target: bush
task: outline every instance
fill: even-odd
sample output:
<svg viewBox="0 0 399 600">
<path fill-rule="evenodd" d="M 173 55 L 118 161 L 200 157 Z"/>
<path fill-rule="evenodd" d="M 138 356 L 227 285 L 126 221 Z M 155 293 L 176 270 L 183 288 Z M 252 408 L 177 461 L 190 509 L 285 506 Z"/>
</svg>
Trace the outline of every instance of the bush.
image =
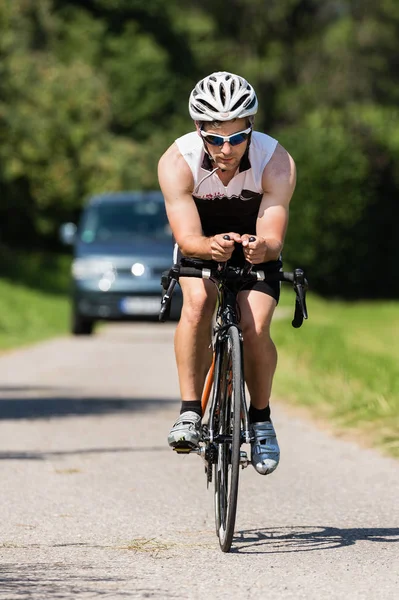
<svg viewBox="0 0 399 600">
<path fill-rule="evenodd" d="M 285 258 L 289 263 L 300 266 L 306 270 L 313 290 L 327 296 L 338 296 L 348 298 L 397 297 L 399 292 L 399 280 L 394 276 L 399 257 L 394 231 L 399 218 L 399 209 L 395 194 L 395 174 L 397 162 L 387 139 L 382 137 L 380 129 L 365 119 L 365 115 L 352 109 L 347 111 L 312 114 L 301 127 L 289 128 L 276 135 L 296 161 L 298 172 L 298 183 L 291 205 L 290 223 L 285 246 Z"/>
</svg>

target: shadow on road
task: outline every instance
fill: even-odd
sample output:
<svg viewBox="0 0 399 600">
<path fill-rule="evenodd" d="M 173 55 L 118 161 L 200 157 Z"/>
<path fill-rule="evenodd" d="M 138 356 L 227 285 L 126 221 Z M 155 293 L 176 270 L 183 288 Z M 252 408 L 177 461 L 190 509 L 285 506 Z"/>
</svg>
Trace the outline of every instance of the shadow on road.
<svg viewBox="0 0 399 600">
<path fill-rule="evenodd" d="M 89 448 L 59 451 L 40 452 L 24 451 L 10 451 L 0 452 L 0 460 L 45 460 L 53 458 L 70 456 L 96 454 L 128 453 L 153 452 L 157 453 L 166 451 L 171 452 L 169 447 L 165 442 L 164 446 L 121 447 L 97 448 Z"/>
<path fill-rule="evenodd" d="M 82 596 L 86 598 L 103 597 L 111 598 L 140 597 L 162 598 L 171 597 L 168 593 L 156 587 L 150 588 L 143 588 L 140 581 L 140 577 L 131 575 L 124 577 L 108 575 L 104 575 L 103 569 L 99 569 L 94 565 L 87 563 L 59 563 L 53 565 L 46 563 L 9 564 L 0 566 L 0 592 L 2 598 L 55 599 L 72 599 Z"/>
<path fill-rule="evenodd" d="M 234 546 L 231 551 L 237 553 L 268 554 L 317 551 L 326 550 L 353 545 L 360 541 L 379 542 L 399 542 L 399 528 L 355 528 L 343 529 L 332 527 L 305 526 L 307 527 L 289 527 L 271 528 L 259 530 L 254 529 L 238 532 L 234 540 Z"/>
<path fill-rule="evenodd" d="M 14 388 L 0 388 L 0 392 L 12 393 L 21 392 L 17 397 L 0 397 L 0 420 L 23 419 L 39 419 L 55 417 L 84 416 L 140 411 L 158 410 L 173 405 L 178 407 L 179 401 L 174 398 L 132 398 L 98 397 L 77 397 L 73 395 L 68 396 L 68 390 L 62 390 L 23 388 L 19 389 Z M 23 397 L 24 390 L 28 393 L 35 393 L 35 397 L 27 396 Z M 37 395 L 42 391 L 43 395 Z"/>
</svg>

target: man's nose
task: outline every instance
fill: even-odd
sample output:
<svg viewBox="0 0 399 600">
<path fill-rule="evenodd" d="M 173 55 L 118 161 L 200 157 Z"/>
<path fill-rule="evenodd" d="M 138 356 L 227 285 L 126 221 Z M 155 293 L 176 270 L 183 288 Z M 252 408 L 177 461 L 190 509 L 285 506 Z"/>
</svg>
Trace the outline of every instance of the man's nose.
<svg viewBox="0 0 399 600">
<path fill-rule="evenodd" d="M 224 142 L 224 143 L 221 148 L 221 152 L 225 155 L 227 155 L 231 153 L 232 149 L 232 147 L 229 142 Z"/>
</svg>

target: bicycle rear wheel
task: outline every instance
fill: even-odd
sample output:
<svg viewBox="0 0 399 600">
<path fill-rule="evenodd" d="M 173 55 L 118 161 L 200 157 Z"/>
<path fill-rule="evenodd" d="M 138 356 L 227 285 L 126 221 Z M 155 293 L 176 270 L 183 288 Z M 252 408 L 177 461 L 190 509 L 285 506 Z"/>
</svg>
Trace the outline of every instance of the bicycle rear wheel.
<svg viewBox="0 0 399 600">
<path fill-rule="evenodd" d="M 236 326 L 231 326 L 227 332 L 226 339 L 221 350 L 223 354 L 221 365 L 219 392 L 216 400 L 218 413 L 217 418 L 217 436 L 219 436 L 217 461 L 214 474 L 215 490 L 215 506 L 216 528 L 221 549 L 227 553 L 230 549 L 234 533 L 237 505 L 240 459 L 241 431 L 241 406 L 243 399 L 243 379 L 240 336 Z"/>
</svg>

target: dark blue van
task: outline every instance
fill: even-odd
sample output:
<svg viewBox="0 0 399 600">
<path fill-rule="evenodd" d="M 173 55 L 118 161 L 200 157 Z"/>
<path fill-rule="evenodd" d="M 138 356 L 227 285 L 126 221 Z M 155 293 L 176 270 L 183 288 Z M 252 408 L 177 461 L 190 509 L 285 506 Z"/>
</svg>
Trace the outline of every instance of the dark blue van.
<svg viewBox="0 0 399 600">
<path fill-rule="evenodd" d="M 72 265 L 72 333 L 78 335 L 91 334 L 96 321 L 135 320 L 157 320 L 162 293 L 160 281 L 162 272 L 170 268 L 173 262 L 173 241 L 167 218 L 162 193 L 157 191 L 107 193 L 93 197 L 85 204 L 78 226 L 67 222 L 59 229 L 62 242 L 74 245 L 74 257 Z M 171 315 L 172 320 L 179 320 L 182 303 L 182 295 L 180 288 L 174 294 Z"/>
</svg>

